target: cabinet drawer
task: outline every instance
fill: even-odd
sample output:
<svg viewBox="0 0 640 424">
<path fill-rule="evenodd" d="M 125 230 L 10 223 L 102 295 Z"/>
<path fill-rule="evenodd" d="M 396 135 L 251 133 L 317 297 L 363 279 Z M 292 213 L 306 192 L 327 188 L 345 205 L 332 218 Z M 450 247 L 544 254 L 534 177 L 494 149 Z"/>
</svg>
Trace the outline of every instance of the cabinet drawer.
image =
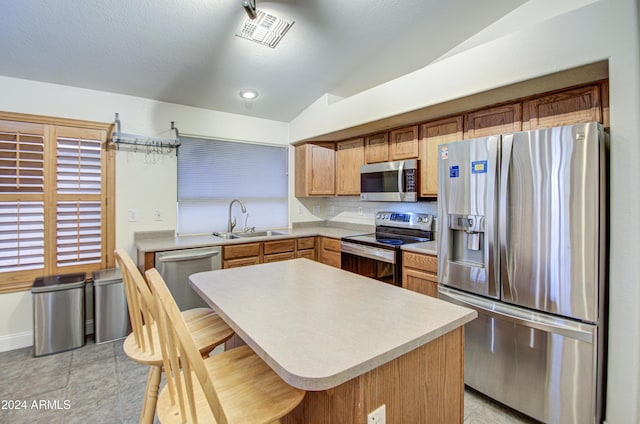
<svg viewBox="0 0 640 424">
<path fill-rule="evenodd" d="M 257 256 L 253 257 L 249 257 L 233 259 L 223 261 L 223 268 L 227 269 L 228 268 L 240 267 L 244 266 L 255 265 L 260 263 L 260 258 Z"/>
<path fill-rule="evenodd" d="M 264 248 L 263 252 L 265 255 L 270 254 L 288 252 L 293 252 L 295 248 L 295 239 L 288 239 L 286 240 L 280 240 L 268 241 L 263 243 L 263 248 Z"/>
<path fill-rule="evenodd" d="M 296 253 L 296 258 L 307 258 L 305 259 L 315 260 L 315 250 L 313 249 L 306 249 L 304 250 L 298 250 Z"/>
<path fill-rule="evenodd" d="M 295 255 L 293 251 L 289 252 L 281 253 L 266 255 L 264 255 L 263 258 L 264 263 L 274 262 L 287 260 L 296 258 L 295 257 Z"/>
<path fill-rule="evenodd" d="M 436 256 L 420 254 L 408 252 L 403 252 L 403 266 L 405 267 L 414 268 L 433 273 L 437 275 L 438 265 L 438 260 Z"/>
<path fill-rule="evenodd" d="M 297 250 L 312 249 L 315 247 L 315 237 L 304 237 L 306 238 L 301 238 L 296 240 L 297 246 Z"/>
<path fill-rule="evenodd" d="M 260 243 L 249 243 L 247 244 L 236 245 L 230 246 L 224 246 L 223 251 L 223 259 L 228 260 L 226 259 L 244 258 L 242 257 L 259 256 L 260 254 Z"/>
</svg>

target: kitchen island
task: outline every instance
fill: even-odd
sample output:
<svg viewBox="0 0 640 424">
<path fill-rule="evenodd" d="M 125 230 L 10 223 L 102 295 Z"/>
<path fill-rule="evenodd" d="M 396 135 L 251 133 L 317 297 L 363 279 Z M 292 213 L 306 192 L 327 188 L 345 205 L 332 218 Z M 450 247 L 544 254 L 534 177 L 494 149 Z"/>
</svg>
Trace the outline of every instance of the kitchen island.
<svg viewBox="0 0 640 424">
<path fill-rule="evenodd" d="M 367 414 L 382 405 L 386 407 L 387 423 L 460 423 L 463 419 L 463 325 L 476 317 L 477 312 L 355 274 L 305 259 L 294 260 L 194 274 L 190 277 L 191 285 L 206 301 L 263 360 L 290 385 L 309 391 L 301 405 L 284 419 L 282 423 L 367 423 Z"/>
</svg>

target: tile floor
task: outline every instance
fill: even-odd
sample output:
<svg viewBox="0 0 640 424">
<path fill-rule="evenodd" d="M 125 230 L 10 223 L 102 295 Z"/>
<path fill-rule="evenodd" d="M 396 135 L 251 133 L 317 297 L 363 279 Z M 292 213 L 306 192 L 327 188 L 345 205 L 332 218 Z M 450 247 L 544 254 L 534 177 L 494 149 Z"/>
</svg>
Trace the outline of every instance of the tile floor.
<svg viewBox="0 0 640 424">
<path fill-rule="evenodd" d="M 113 342 L 96 345 L 90 338 L 83 348 L 34 359 L 31 347 L 0 353 L 0 423 L 15 424 L 32 424 L 85 423 L 98 424 L 121 423 L 137 423 L 142 403 L 148 368 L 129 360 L 122 350 L 122 341 Z M 495 424 L 534 423 L 534 421 L 493 401 L 468 388 L 465 393 L 465 424 Z M 16 404 L 22 408 L 16 410 Z"/>
</svg>

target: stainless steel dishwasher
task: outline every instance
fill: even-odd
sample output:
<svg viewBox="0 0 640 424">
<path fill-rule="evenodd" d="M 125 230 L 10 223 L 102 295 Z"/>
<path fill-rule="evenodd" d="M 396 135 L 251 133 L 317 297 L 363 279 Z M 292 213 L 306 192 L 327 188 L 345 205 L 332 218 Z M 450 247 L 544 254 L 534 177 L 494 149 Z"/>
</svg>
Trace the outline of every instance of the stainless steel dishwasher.
<svg viewBox="0 0 640 424">
<path fill-rule="evenodd" d="M 175 299 L 178 306 L 181 310 L 189 309 L 199 307 L 207 307 L 207 305 L 198 294 L 194 292 L 189 283 L 188 277 L 192 274 L 221 268 L 221 247 L 203 247 L 190 249 L 156 252 L 155 257 L 155 266 L 162 276 Z"/>
</svg>

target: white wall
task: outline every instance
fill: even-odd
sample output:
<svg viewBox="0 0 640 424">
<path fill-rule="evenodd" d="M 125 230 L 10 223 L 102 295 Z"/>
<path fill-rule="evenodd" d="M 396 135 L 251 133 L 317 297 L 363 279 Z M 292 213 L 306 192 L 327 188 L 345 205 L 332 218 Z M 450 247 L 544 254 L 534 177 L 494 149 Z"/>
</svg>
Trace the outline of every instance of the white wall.
<svg viewBox="0 0 640 424">
<path fill-rule="evenodd" d="M 636 0 L 602 0 L 572 3 L 581 7 L 568 13 L 535 22 L 524 21 L 504 23 L 504 28 L 511 28 L 513 32 L 500 34 L 481 44 L 453 55 L 413 73 L 354 96 L 332 103 L 325 95 L 293 121 L 290 127 L 292 141 L 302 140 L 393 115 L 586 64 L 609 59 L 611 129 L 610 186 L 610 297 L 608 382 L 606 418 L 609 423 L 640 423 L 640 286 L 638 280 L 640 273 L 640 221 L 636 218 L 640 207 L 640 108 L 640 66 L 638 32 L 638 4 Z M 545 11 L 552 15 L 556 9 L 551 0 L 535 0 L 536 7 L 547 7 Z M 537 13 L 536 20 L 545 14 Z"/>
<path fill-rule="evenodd" d="M 266 120 L 154 101 L 140 98 L 5 77 L 0 76 L 0 111 L 106 122 L 114 122 L 116 111 L 120 114 L 122 132 L 150 136 L 173 137 L 169 122 L 174 121 L 181 133 L 230 140 L 241 140 L 274 144 L 288 145 L 288 124 L 280 122 Z M 176 225 L 176 153 L 158 154 L 140 149 L 136 151 L 124 147 L 116 153 L 116 246 L 125 248 L 130 254 L 135 255 L 133 235 L 136 231 L 159 230 L 174 230 Z M 31 296 L 30 292 L 0 294 L 0 351 L 30 345 L 32 327 Z M 136 210 L 137 222 L 128 222 L 127 210 Z M 154 210 L 160 210 L 162 221 L 154 221 Z"/>
</svg>

